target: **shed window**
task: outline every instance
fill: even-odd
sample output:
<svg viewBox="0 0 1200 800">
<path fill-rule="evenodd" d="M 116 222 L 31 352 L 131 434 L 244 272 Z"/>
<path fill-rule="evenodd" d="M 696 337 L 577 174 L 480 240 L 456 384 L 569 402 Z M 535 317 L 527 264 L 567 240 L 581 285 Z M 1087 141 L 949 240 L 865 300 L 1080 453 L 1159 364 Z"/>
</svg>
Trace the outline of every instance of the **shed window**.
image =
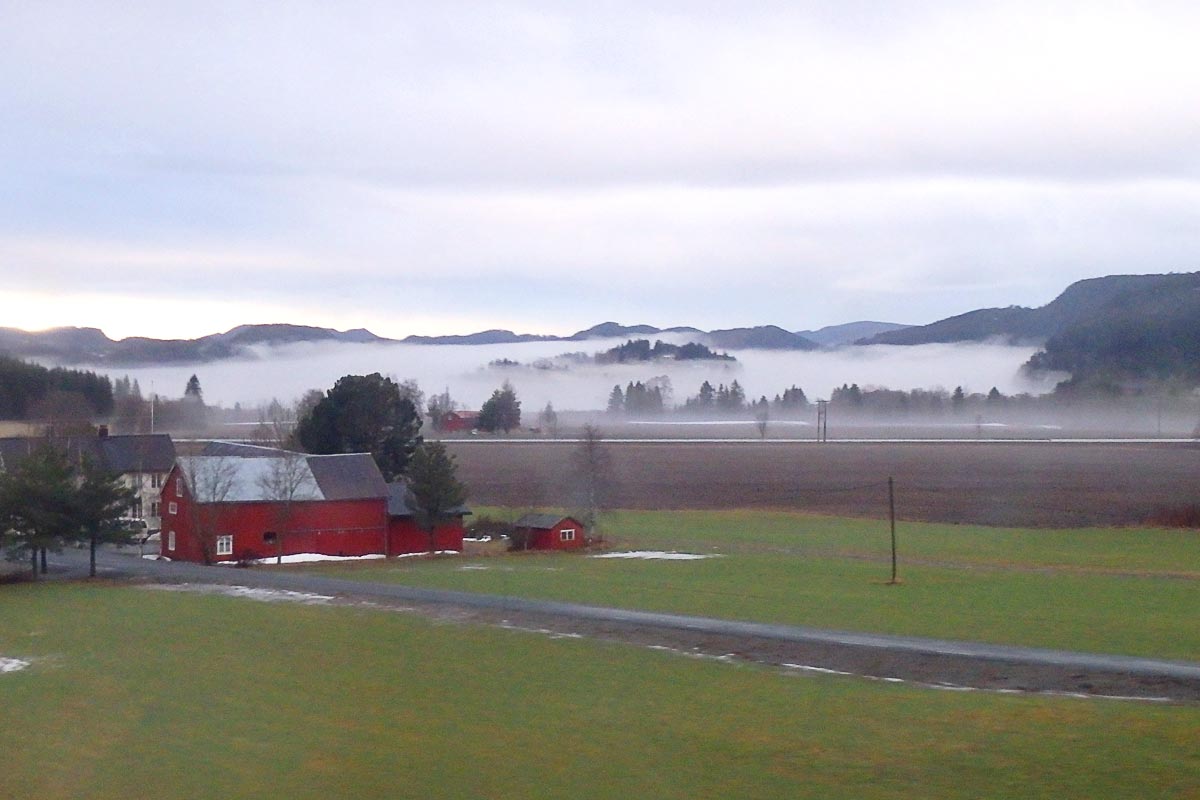
<svg viewBox="0 0 1200 800">
<path fill-rule="evenodd" d="M 183 489 L 183 483 L 181 479 L 176 481 L 175 488 L 175 493 L 177 497 L 183 497 L 184 494 Z"/>
<path fill-rule="evenodd" d="M 168 513 L 174 516 L 177 512 L 177 503 L 173 501 L 168 503 Z"/>
<path fill-rule="evenodd" d="M 175 531 L 171 530 L 167 530 L 167 547 L 168 551 L 174 551 L 176 548 L 176 536 Z"/>
<path fill-rule="evenodd" d="M 233 551 L 233 535 L 222 535 L 217 537 L 216 542 L 216 555 L 232 555 Z"/>
<path fill-rule="evenodd" d="M 566 542 L 569 541 L 574 541 L 576 538 L 576 529 L 564 529 L 560 531 L 560 541 Z"/>
</svg>

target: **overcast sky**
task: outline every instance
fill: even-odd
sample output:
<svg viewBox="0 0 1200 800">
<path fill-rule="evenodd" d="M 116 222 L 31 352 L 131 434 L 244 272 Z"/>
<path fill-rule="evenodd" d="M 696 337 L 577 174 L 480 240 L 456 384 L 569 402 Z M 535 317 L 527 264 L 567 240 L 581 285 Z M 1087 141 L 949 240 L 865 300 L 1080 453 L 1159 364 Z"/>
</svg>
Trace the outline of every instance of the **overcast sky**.
<svg viewBox="0 0 1200 800">
<path fill-rule="evenodd" d="M 795 330 L 863 319 L 923 323 L 985 305 L 1043 305 L 1074 280 L 1107 274 L 1200 270 L 1200 4 L 1193 2 L 740 2 L 453 3 L 79 2 L 0 0 L 0 268 L 6 325 L 29 328 L 75 324 L 101 327 L 112 336 L 191 337 L 254 321 L 369 328 L 388 337 L 507 328 L 563 334 L 606 320 L 710 328 L 771 323 Z"/>
</svg>

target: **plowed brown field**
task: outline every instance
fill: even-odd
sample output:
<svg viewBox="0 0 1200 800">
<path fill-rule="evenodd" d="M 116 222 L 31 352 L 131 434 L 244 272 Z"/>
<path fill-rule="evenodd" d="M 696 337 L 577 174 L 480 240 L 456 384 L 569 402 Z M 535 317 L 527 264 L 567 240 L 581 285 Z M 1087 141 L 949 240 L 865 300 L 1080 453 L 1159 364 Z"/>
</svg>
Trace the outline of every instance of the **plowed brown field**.
<svg viewBox="0 0 1200 800">
<path fill-rule="evenodd" d="M 1007 442 L 1003 443 L 875 443 L 681 442 L 607 442 L 616 480 L 612 506 L 639 509 L 709 509 L 751 507 L 791 509 L 850 516 L 884 516 L 887 512 L 886 478 L 894 476 L 898 517 L 916 520 L 1036 527 L 1140 524 L 1161 510 L 1200 502 L 1200 448 L 1193 444 Z M 526 507 L 571 504 L 570 460 L 576 444 L 561 442 L 458 441 L 448 441 L 475 503 Z"/>
</svg>

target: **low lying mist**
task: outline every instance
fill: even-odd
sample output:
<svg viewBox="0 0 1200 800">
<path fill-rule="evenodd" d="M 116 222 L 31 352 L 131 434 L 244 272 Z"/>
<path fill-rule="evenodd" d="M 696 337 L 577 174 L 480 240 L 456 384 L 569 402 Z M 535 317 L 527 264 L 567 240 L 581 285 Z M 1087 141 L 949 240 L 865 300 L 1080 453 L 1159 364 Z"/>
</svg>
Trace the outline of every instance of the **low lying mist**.
<svg viewBox="0 0 1200 800">
<path fill-rule="evenodd" d="M 91 368 L 115 378 L 126 375 L 138 381 L 143 393 L 178 398 L 192 373 L 198 375 L 207 404 L 250 407 L 268 403 L 274 397 L 287 404 L 310 389 L 328 389 L 342 375 L 378 372 L 399 379 L 414 378 L 428 395 L 446 389 L 461 408 L 477 409 L 505 379 L 513 384 L 527 412 L 533 413 L 551 401 L 558 410 L 603 410 L 613 386 L 667 377 L 673 390 L 667 405 L 680 404 L 707 380 L 714 386 L 738 380 L 748 400 L 774 396 L 794 384 L 802 388 L 810 400 L 829 397 L 832 390 L 844 384 L 907 390 L 963 387 L 966 392 L 987 392 L 994 386 L 1003 394 L 1044 393 L 1053 388 L 1053 378 L 1031 383 L 1019 370 L 1035 349 L 998 344 L 939 344 L 905 347 L 879 345 L 810 352 L 747 350 L 730 352 L 738 361 L 667 361 L 599 365 L 578 359 L 556 358 L 573 349 L 590 355 L 626 341 L 622 339 L 579 342 L 537 342 L 499 345 L 303 344 L 258 349 L 246 358 L 192 365 L 125 368 L 103 365 Z M 518 365 L 488 366 L 503 359 Z"/>
</svg>

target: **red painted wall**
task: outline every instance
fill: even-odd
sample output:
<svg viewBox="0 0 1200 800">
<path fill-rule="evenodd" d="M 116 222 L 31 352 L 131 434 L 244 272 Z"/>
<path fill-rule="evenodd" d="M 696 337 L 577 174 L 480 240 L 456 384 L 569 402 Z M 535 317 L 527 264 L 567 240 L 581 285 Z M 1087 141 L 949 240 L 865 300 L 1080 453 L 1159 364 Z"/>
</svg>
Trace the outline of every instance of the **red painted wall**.
<svg viewBox="0 0 1200 800">
<path fill-rule="evenodd" d="M 531 529 L 532 535 L 529 545 L 530 549 L 553 550 L 567 550 L 585 547 L 585 533 L 583 525 L 572 518 L 566 518 L 550 529 Z M 574 540 L 563 541 L 561 537 L 561 531 L 572 528 L 575 532 Z"/>
<path fill-rule="evenodd" d="M 291 503 L 253 502 L 202 504 L 194 512 L 190 497 L 177 493 L 180 478 L 178 467 L 169 476 L 163 489 L 163 518 L 160 554 L 171 559 L 201 562 L 205 561 L 202 544 L 193 528 L 197 524 L 214 532 L 233 535 L 233 554 L 212 556 L 215 562 L 262 558 L 303 553 L 346 556 L 424 552 L 428 549 L 428 536 L 417 528 L 411 518 L 388 518 L 385 498 L 336 501 L 308 501 Z M 463 529 L 462 518 L 436 530 L 436 545 L 439 550 L 462 550 Z M 276 542 L 267 541 L 263 534 L 276 533 Z M 171 502 L 176 503 L 176 513 L 170 514 Z M 175 549 L 169 548 L 173 531 Z"/>
<path fill-rule="evenodd" d="M 389 555 L 425 552 L 429 551 L 429 535 L 419 528 L 411 517 L 392 517 L 389 523 L 391 545 Z M 452 521 L 436 527 L 434 532 L 435 550 L 442 551 L 447 550 L 462 551 L 463 547 L 464 526 L 462 517 L 457 517 Z"/>
</svg>

